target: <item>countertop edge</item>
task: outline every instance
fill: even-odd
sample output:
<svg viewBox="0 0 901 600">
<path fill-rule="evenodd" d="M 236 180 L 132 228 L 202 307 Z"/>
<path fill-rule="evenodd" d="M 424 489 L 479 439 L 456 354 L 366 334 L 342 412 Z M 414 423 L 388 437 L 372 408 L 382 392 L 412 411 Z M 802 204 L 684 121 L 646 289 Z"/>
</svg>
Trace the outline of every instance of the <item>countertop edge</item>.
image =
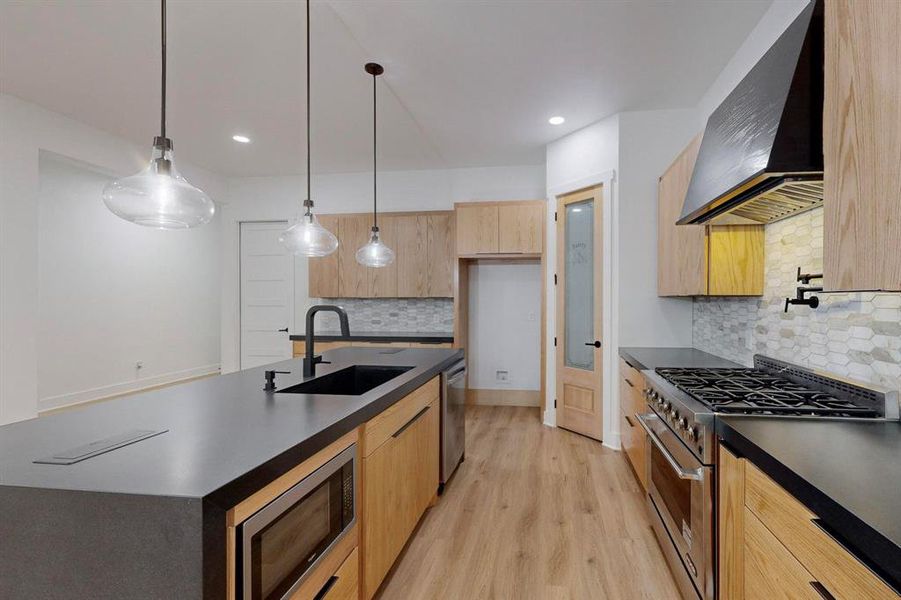
<svg viewBox="0 0 901 600">
<path fill-rule="evenodd" d="M 720 368 L 739 368 L 744 366 L 736 362 L 693 347 L 652 347 L 619 347 L 618 352 L 619 357 L 632 367 L 640 371 L 653 370 L 657 367 L 686 367 L 690 366 Z M 678 359 L 671 364 L 653 365 L 648 365 L 637 356 L 637 352 L 652 353 L 686 353 L 691 355 L 692 360 Z"/>
<path fill-rule="evenodd" d="M 716 419 L 716 433 L 722 442 L 741 457 L 749 460 L 822 520 L 840 539 L 836 540 L 901 595 L 901 548 L 818 488 L 783 464 L 758 445 L 731 427 L 726 420 Z"/>
</svg>

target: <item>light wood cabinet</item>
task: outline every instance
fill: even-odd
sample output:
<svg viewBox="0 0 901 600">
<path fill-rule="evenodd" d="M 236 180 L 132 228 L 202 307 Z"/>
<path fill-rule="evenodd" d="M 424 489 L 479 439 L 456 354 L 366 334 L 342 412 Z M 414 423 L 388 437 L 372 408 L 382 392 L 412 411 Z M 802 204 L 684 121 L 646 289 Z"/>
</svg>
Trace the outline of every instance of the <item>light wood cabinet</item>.
<svg viewBox="0 0 901 600">
<path fill-rule="evenodd" d="M 543 229 L 546 206 L 544 202 L 535 202 L 527 204 L 511 203 L 501 203 L 498 208 L 498 223 L 499 233 L 498 252 L 502 254 L 507 253 L 541 253 L 543 246 Z"/>
<path fill-rule="evenodd" d="M 706 265 L 707 259 L 706 225 L 675 226 L 676 222 L 680 217 L 703 134 L 698 134 L 677 157 L 658 182 L 658 272 L 657 287 L 659 296 L 682 296 L 705 295 L 707 291 Z"/>
<path fill-rule="evenodd" d="M 429 214 L 427 218 L 428 289 L 427 295 L 431 297 L 453 297 L 453 285 L 455 254 L 455 219 L 453 213 Z"/>
<path fill-rule="evenodd" d="M 470 205 L 456 205 L 456 247 L 458 255 L 470 255 L 499 253 L 499 233 L 498 226 L 499 210 L 497 204 L 478 204 L 474 203 Z"/>
<path fill-rule="evenodd" d="M 320 222 L 339 237 L 339 250 L 327 257 L 309 259 L 309 289 L 312 298 L 431 297 L 453 297 L 454 230 L 455 216 L 450 210 L 418 213 L 387 213 L 379 216 L 380 238 L 396 252 L 395 262 L 387 267 L 373 268 L 363 266 L 356 262 L 356 251 L 367 242 L 371 234 L 372 216 L 368 214 L 319 215 Z"/>
<path fill-rule="evenodd" d="M 680 216 L 701 141 L 700 133 L 685 148 L 660 178 L 658 184 L 658 275 L 657 282 L 658 296 L 747 296 L 762 295 L 764 284 L 764 225 L 720 226 L 674 224 Z"/>
<path fill-rule="evenodd" d="M 372 598 L 415 528 L 421 516 L 436 497 L 439 478 L 439 405 L 437 380 L 433 380 L 364 425 L 362 440 L 363 467 L 362 472 L 362 579 L 364 600 Z"/>
<path fill-rule="evenodd" d="M 901 127 L 901 36 L 901 3 L 896 0 L 832 0 L 825 5 L 824 185 L 824 287 L 828 290 L 901 290 Z"/>
<path fill-rule="evenodd" d="M 313 298 L 334 298 L 339 296 L 339 252 L 334 252 L 328 256 L 310 258 L 308 263 L 309 275 L 309 284 L 308 295 Z M 340 219 L 334 215 L 317 216 L 321 225 L 330 231 L 341 240 L 340 225 Z"/>
<path fill-rule="evenodd" d="M 429 228 L 428 217 L 423 215 L 396 217 L 396 240 L 397 297 L 424 297 L 429 295 L 429 264 L 430 260 L 428 238 Z"/>
<path fill-rule="evenodd" d="M 719 581 L 720 597 L 738 600 L 810 598 L 814 600 L 831 594 L 835 598 L 865 598 L 875 600 L 897 600 L 898 596 L 860 561 L 817 525 L 817 516 L 750 462 L 736 456 L 721 444 L 719 448 L 718 530 L 719 534 Z M 816 588 L 826 591 L 820 595 Z"/>
<path fill-rule="evenodd" d="M 642 396 L 641 391 L 645 386 L 644 379 L 640 372 L 630 366 L 624 360 L 620 359 L 620 424 L 622 449 L 629 461 L 637 478 L 643 489 L 647 490 L 647 439 L 644 431 L 637 422 L 636 414 L 647 412 L 644 408 L 645 403 Z"/>
<path fill-rule="evenodd" d="M 359 556 L 358 549 L 354 548 L 333 576 L 334 580 L 330 578 L 330 586 L 324 595 L 321 596 L 321 600 L 358 600 L 359 596 Z"/>
<path fill-rule="evenodd" d="M 541 254 L 543 249 L 546 203 L 542 199 L 532 201 L 514 201 L 461 203 L 455 204 L 456 220 L 456 255 L 475 257 L 481 255 L 504 254 Z"/>
<path fill-rule="evenodd" d="M 357 250 L 369 240 L 372 224 L 371 215 L 340 215 L 340 233 L 338 253 L 339 285 L 339 297 L 369 297 L 370 291 L 369 268 L 363 266 L 358 263 L 355 256 Z"/>
</svg>

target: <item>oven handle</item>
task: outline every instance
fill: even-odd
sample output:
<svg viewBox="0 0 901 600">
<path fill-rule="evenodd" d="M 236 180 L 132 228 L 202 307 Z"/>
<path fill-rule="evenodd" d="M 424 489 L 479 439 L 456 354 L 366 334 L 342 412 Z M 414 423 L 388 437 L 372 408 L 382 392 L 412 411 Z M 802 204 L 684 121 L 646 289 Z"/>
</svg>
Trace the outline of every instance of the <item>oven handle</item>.
<svg viewBox="0 0 901 600">
<path fill-rule="evenodd" d="M 676 460 L 647 423 L 645 415 L 635 414 L 636 418 L 651 440 L 667 461 L 671 467 L 677 474 L 680 479 L 699 481 L 703 481 L 703 473 L 702 469 L 690 470 L 683 468 Z"/>
</svg>

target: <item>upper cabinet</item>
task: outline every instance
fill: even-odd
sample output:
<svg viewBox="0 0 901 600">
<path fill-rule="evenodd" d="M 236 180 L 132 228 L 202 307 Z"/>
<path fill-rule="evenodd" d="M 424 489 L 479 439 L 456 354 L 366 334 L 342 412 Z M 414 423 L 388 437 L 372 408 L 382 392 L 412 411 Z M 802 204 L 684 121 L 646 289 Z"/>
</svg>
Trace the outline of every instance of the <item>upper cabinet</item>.
<svg viewBox="0 0 901 600">
<path fill-rule="evenodd" d="M 896 0 L 833 0 L 825 4 L 826 39 L 825 45 L 824 162 L 824 287 L 828 290 L 901 290 L 901 101 L 901 36 L 901 3 Z"/>
<path fill-rule="evenodd" d="M 658 188 L 658 296 L 745 296 L 762 295 L 764 283 L 764 230 L 762 225 L 726 226 L 692 225 L 674 225 L 681 213 L 701 141 L 700 133 L 687 146 L 659 179 Z"/>
<path fill-rule="evenodd" d="M 420 213 L 386 213 L 379 216 L 380 235 L 383 242 L 396 252 L 396 261 L 387 267 L 377 268 L 366 267 L 356 262 L 356 251 L 367 242 L 371 233 L 372 219 L 371 214 L 319 215 L 320 222 L 339 237 L 339 250 L 327 257 L 309 259 L 309 296 L 316 298 L 436 297 L 453 297 L 454 215 L 450 210 Z"/>
<path fill-rule="evenodd" d="M 540 254 L 543 250 L 543 243 L 546 203 L 542 200 L 528 201 L 460 203 L 456 204 L 456 244 L 458 256 L 473 256 L 491 254 Z"/>
</svg>

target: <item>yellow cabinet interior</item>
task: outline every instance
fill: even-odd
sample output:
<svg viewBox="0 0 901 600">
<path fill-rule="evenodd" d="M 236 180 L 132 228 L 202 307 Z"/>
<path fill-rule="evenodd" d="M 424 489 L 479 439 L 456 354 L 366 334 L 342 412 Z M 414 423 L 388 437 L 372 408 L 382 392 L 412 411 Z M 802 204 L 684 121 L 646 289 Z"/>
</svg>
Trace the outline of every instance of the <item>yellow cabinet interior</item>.
<svg viewBox="0 0 901 600">
<path fill-rule="evenodd" d="M 680 216 L 703 134 L 698 134 L 679 155 L 660 178 L 658 184 L 658 271 L 657 286 L 658 296 L 754 296 L 763 294 L 764 280 L 764 225 L 720 226 L 696 225 L 675 225 Z"/>
</svg>

